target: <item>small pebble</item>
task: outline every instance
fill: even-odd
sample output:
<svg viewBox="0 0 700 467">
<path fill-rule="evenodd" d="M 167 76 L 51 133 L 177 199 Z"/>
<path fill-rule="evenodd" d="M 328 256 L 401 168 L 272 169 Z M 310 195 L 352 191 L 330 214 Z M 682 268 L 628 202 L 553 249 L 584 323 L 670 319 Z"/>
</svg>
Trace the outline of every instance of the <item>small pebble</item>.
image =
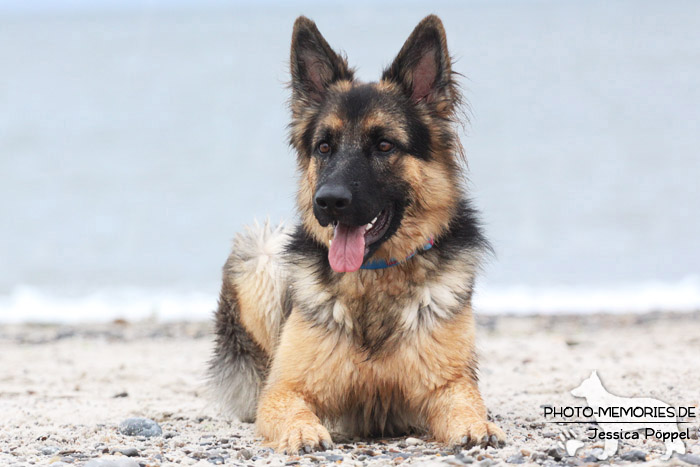
<svg viewBox="0 0 700 467">
<path fill-rule="evenodd" d="M 119 448 L 114 450 L 114 452 L 116 452 L 120 453 L 125 456 L 130 457 L 136 457 L 140 454 L 139 453 L 137 449 L 132 447 L 127 447 L 129 448 Z"/>
<path fill-rule="evenodd" d="M 455 454 L 455 458 L 459 461 L 464 464 L 471 464 L 475 462 L 474 458 L 468 455 L 466 455 L 462 452 Z"/>
<path fill-rule="evenodd" d="M 85 463 L 83 467 L 139 467 L 139 463 L 131 459 L 121 458 L 117 458 L 113 459 L 93 459 Z M 52 467 L 56 465 L 57 464 L 52 464 Z"/>
<path fill-rule="evenodd" d="M 253 453 L 249 450 L 247 449 L 243 449 L 238 452 L 238 457 L 242 459 L 249 460 L 253 457 Z"/>
<path fill-rule="evenodd" d="M 119 432 L 128 436 L 142 436 L 147 437 L 162 436 L 162 429 L 156 422 L 150 419 L 141 417 L 135 417 L 133 418 L 129 418 L 120 423 L 119 428 Z"/>
<path fill-rule="evenodd" d="M 676 454 L 677 458 L 689 464 L 696 465 L 700 465 L 700 456 L 692 454 Z"/>
<path fill-rule="evenodd" d="M 415 446 L 424 444 L 424 441 L 420 439 L 413 437 L 409 437 L 404 440 L 405 444 L 411 446 Z"/>
<path fill-rule="evenodd" d="M 555 460 L 560 461 L 566 454 L 564 450 L 560 448 L 556 447 L 552 448 L 547 451 L 547 454 Z"/>
<path fill-rule="evenodd" d="M 639 450 L 631 450 L 621 455 L 620 458 L 623 460 L 636 462 L 634 461 L 646 461 L 646 455 L 643 451 Z"/>
<path fill-rule="evenodd" d="M 42 455 L 51 455 L 55 454 L 60 451 L 60 448 L 56 446 L 44 446 L 46 447 L 42 447 L 40 451 Z"/>
<path fill-rule="evenodd" d="M 507 458 L 505 462 L 512 464 L 520 464 L 525 463 L 525 460 L 522 454 L 518 453 Z"/>
</svg>

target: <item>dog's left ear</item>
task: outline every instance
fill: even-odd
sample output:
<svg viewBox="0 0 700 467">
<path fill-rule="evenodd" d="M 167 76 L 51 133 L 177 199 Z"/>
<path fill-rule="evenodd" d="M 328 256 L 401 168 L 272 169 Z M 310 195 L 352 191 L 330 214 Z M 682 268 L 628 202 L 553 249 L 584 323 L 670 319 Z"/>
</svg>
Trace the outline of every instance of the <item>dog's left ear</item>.
<svg viewBox="0 0 700 467">
<path fill-rule="evenodd" d="M 440 102 L 452 104 L 454 90 L 451 77 L 451 63 L 448 51 L 445 32 L 441 21 L 436 15 L 429 15 L 418 24 L 405 43 L 390 67 L 385 70 L 382 76 L 382 80 L 392 81 L 402 86 L 403 90 L 415 102 L 435 103 Z"/>
</svg>

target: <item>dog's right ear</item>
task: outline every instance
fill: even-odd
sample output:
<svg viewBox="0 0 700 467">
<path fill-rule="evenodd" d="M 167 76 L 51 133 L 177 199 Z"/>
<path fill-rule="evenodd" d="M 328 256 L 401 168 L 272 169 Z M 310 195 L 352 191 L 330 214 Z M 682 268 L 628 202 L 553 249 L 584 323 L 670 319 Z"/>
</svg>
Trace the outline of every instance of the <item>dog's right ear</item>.
<svg viewBox="0 0 700 467">
<path fill-rule="evenodd" d="M 301 15 L 295 22 L 292 36 L 290 64 L 291 71 L 293 99 L 299 99 L 310 103 L 320 101 L 329 85 L 340 80 L 353 80 L 353 72 L 348 66 L 347 61 L 333 50 L 321 34 L 313 21 Z"/>
</svg>

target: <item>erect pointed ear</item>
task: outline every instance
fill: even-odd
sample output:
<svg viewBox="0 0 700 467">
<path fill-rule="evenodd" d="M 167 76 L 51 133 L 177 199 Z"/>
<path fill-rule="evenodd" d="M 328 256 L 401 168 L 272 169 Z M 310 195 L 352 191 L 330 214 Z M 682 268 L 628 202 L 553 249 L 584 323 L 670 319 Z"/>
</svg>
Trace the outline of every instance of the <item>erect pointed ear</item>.
<svg viewBox="0 0 700 467">
<path fill-rule="evenodd" d="M 353 80 L 353 72 L 348 66 L 346 60 L 334 52 L 317 28 L 315 22 L 301 15 L 295 22 L 292 36 L 290 64 L 291 68 L 293 98 L 320 102 L 327 87 L 334 82 L 340 80 Z"/>
<path fill-rule="evenodd" d="M 436 15 L 429 15 L 418 24 L 405 43 L 390 67 L 385 70 L 382 76 L 383 80 L 392 81 L 402 86 L 404 92 L 416 102 L 420 101 L 433 102 L 447 98 L 451 99 L 455 97 L 451 77 L 451 63 L 448 51 L 445 32 L 441 21 Z"/>
</svg>

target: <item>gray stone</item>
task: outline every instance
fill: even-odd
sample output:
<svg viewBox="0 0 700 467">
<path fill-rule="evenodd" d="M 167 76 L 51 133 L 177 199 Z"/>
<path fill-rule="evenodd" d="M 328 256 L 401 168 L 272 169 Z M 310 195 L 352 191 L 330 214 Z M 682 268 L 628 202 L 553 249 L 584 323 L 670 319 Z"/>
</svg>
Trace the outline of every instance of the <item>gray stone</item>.
<svg viewBox="0 0 700 467">
<path fill-rule="evenodd" d="M 646 455 L 643 451 L 639 450 L 631 450 L 621 455 L 620 457 L 622 460 L 631 461 L 646 461 Z"/>
<path fill-rule="evenodd" d="M 689 464 L 696 465 L 700 465 L 700 456 L 692 454 L 677 454 L 677 458 Z"/>
<path fill-rule="evenodd" d="M 85 463 L 83 467 L 140 467 L 138 463 L 131 459 L 125 458 L 117 458 L 113 459 L 93 459 Z M 53 466 L 57 464 L 52 464 Z"/>
<path fill-rule="evenodd" d="M 525 463 L 525 460 L 522 454 L 518 453 L 507 458 L 506 461 L 507 462 L 511 464 L 520 464 Z"/>
<path fill-rule="evenodd" d="M 220 465 L 225 463 L 225 461 L 223 457 L 219 456 L 213 456 L 215 457 L 210 457 L 206 460 L 209 462 L 216 465 Z"/>
<path fill-rule="evenodd" d="M 322 452 L 317 454 L 320 456 L 325 457 L 328 461 L 333 462 L 340 461 L 344 460 L 344 457 L 340 455 L 329 453 Z"/>
<path fill-rule="evenodd" d="M 114 452 L 118 452 L 125 456 L 130 457 L 136 457 L 139 455 L 139 451 L 136 448 L 130 447 L 126 448 L 119 448 L 114 450 Z"/>
<path fill-rule="evenodd" d="M 249 460 L 253 457 L 253 453 L 249 450 L 247 449 L 243 449 L 238 452 L 238 457 L 242 459 Z"/>
<path fill-rule="evenodd" d="M 466 455 L 462 452 L 459 453 L 455 455 L 455 459 L 464 464 L 471 464 L 475 462 L 474 458 L 468 455 Z"/>
<path fill-rule="evenodd" d="M 55 446 L 45 446 L 40 449 L 41 454 L 44 455 L 52 455 L 57 453 L 60 449 L 59 447 Z"/>
<path fill-rule="evenodd" d="M 156 422 L 150 419 L 141 417 L 135 417 L 133 418 L 129 418 L 120 423 L 119 428 L 119 432 L 128 436 L 142 436 L 147 437 L 162 436 L 162 429 Z"/>
<path fill-rule="evenodd" d="M 552 448 L 547 451 L 548 456 L 552 457 L 554 460 L 559 461 L 563 458 L 566 454 L 564 450 L 558 447 L 554 447 L 556 448 Z"/>
</svg>

